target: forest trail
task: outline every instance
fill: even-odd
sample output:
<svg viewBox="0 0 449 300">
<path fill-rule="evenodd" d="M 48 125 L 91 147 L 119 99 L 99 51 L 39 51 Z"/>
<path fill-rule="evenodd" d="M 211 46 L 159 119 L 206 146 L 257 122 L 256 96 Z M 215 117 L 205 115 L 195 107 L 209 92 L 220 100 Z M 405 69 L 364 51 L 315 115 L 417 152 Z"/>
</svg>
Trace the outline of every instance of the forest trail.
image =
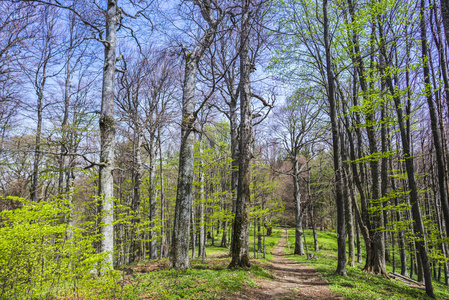
<svg viewBox="0 0 449 300">
<path fill-rule="evenodd" d="M 281 239 L 273 250 L 274 257 L 271 265 L 263 268 L 271 269 L 274 278 L 273 280 L 263 279 L 259 279 L 256 283 L 260 288 L 246 289 L 241 291 L 240 295 L 231 297 L 234 299 L 252 299 L 263 300 L 274 299 L 278 300 L 295 299 L 343 299 L 342 297 L 338 297 L 333 294 L 328 287 L 328 283 L 318 276 L 317 271 L 313 268 L 290 260 L 284 256 L 284 249 L 286 245 L 286 232 L 284 231 Z"/>
</svg>

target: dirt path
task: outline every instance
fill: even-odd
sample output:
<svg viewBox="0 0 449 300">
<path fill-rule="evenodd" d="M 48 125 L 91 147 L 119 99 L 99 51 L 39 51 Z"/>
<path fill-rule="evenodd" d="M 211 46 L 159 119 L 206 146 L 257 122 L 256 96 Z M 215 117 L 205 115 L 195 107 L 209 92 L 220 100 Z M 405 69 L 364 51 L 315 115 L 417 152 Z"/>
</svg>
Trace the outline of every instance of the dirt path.
<svg viewBox="0 0 449 300">
<path fill-rule="evenodd" d="M 271 266 L 268 267 L 272 272 L 275 278 L 273 280 L 261 279 L 256 284 L 261 288 L 243 290 L 239 296 L 234 296 L 233 299 L 255 299 L 259 300 L 278 299 L 344 299 L 341 297 L 337 297 L 329 290 L 328 285 L 324 280 L 319 277 L 315 269 L 287 259 L 284 255 L 284 249 L 286 245 L 286 234 L 285 230 L 279 243 L 273 250 L 274 258 Z"/>
</svg>

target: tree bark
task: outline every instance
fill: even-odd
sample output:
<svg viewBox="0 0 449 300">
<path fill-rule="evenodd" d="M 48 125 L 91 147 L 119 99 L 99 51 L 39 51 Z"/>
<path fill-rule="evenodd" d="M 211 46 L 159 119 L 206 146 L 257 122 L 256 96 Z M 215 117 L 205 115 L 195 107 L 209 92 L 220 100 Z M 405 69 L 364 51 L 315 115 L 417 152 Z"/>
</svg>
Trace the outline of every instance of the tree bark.
<svg viewBox="0 0 449 300">
<path fill-rule="evenodd" d="M 398 248 L 400 257 L 401 269 L 401 275 L 406 276 L 408 276 L 407 267 L 406 245 L 405 241 L 404 232 L 401 228 L 398 233 Z M 391 181 L 392 190 L 396 192 L 396 183 L 394 178 L 392 176 Z M 397 221 L 401 221 L 402 219 L 402 215 L 401 213 L 398 209 L 396 212 L 396 217 Z M 393 160 L 390 156 L 389 162 L 390 168 L 390 170 L 394 170 L 393 165 Z M 397 208 L 398 204 L 398 197 L 394 197 L 394 204 Z M 390 143 L 388 148 L 392 149 Z"/>
<path fill-rule="evenodd" d="M 328 9 L 328 0 L 323 0 L 323 17 L 324 37 L 326 57 L 326 63 L 328 98 L 329 103 L 332 132 L 333 156 L 333 160 L 335 176 L 335 188 L 337 212 L 337 231 L 338 253 L 338 259 L 336 273 L 339 275 L 346 276 L 346 255 L 345 232 L 345 222 L 344 203 L 342 185 L 342 168 L 340 159 L 339 142 L 339 133 L 337 113 L 337 108 L 335 96 L 334 77 L 332 66 L 331 50 L 329 30 Z"/>
<path fill-rule="evenodd" d="M 100 183 L 99 188 L 100 205 L 101 217 L 103 225 L 101 229 L 103 237 L 101 245 L 101 253 L 107 253 L 104 263 L 105 269 L 113 269 L 114 232 L 113 219 L 114 206 L 113 199 L 113 182 L 114 156 L 116 125 L 114 117 L 114 95 L 115 83 L 116 61 L 116 43 L 117 41 L 116 32 L 119 16 L 117 2 L 116 0 L 108 0 L 106 15 L 106 44 L 104 47 L 104 60 L 103 77 L 102 94 L 101 113 L 99 122 L 101 139 L 100 168 L 99 173 L 99 179 Z"/>
<path fill-rule="evenodd" d="M 178 270 L 183 270 L 190 268 L 190 264 L 188 252 L 189 248 L 190 222 L 190 218 L 192 206 L 192 190 L 193 176 L 194 148 L 195 138 L 192 130 L 193 128 L 195 105 L 195 88 L 196 80 L 197 62 L 191 58 L 187 57 L 185 69 L 185 74 L 183 92 L 183 114 L 181 136 L 181 145 L 179 161 L 177 193 L 172 241 L 170 260 L 170 266 Z"/>
<path fill-rule="evenodd" d="M 298 158 L 296 157 L 292 160 L 293 168 L 293 175 L 294 191 L 295 213 L 295 245 L 294 254 L 303 255 L 305 254 L 304 249 L 303 234 L 304 234 L 302 225 L 303 221 L 303 215 L 301 205 L 301 195 L 299 183 L 300 177 L 299 173 Z"/>
<path fill-rule="evenodd" d="M 446 43 L 449 43 L 449 0 L 440 0 L 441 2 L 441 12 L 443 19 L 444 30 L 446 39 Z"/>
<path fill-rule="evenodd" d="M 239 163 L 238 184 L 235 216 L 233 225 L 232 244 L 231 255 L 232 259 L 229 268 L 247 268 L 250 266 L 249 257 L 249 220 L 250 190 L 251 176 L 250 172 L 252 152 L 252 120 L 251 97 L 251 89 L 250 80 L 251 64 L 249 56 L 249 36 L 251 27 L 250 24 L 250 0 L 242 0 L 242 9 L 240 41 L 240 81 L 239 85 L 240 107 L 240 115 L 241 119 L 240 126 L 239 149 Z"/>
<path fill-rule="evenodd" d="M 166 251 L 168 247 L 167 244 L 167 237 L 165 232 L 170 232 L 166 228 L 165 223 L 166 225 L 165 216 L 165 206 L 164 187 L 163 164 L 163 160 L 161 142 L 162 137 L 161 134 L 161 126 L 158 129 L 158 139 L 159 157 L 159 161 L 160 183 L 160 216 L 161 220 L 160 222 L 161 230 L 160 235 L 161 233 L 160 246 L 160 258 L 166 257 Z"/>
<path fill-rule="evenodd" d="M 415 171 L 413 159 L 410 148 L 410 141 L 404 125 L 402 107 L 400 100 L 397 96 L 393 96 L 400 130 L 402 143 L 407 175 L 408 175 L 408 179 L 410 192 L 410 200 L 412 207 L 412 214 L 414 222 L 413 226 L 416 235 L 418 239 L 415 243 L 423 264 L 425 282 L 427 295 L 434 298 L 433 289 L 431 279 L 430 267 L 428 259 L 427 250 L 424 244 L 424 227 L 422 221 L 421 213 L 418 200 L 418 194 L 417 185 L 415 179 Z M 386 81 L 392 95 L 395 95 L 395 89 L 392 81 L 390 77 L 386 75 Z"/>
<path fill-rule="evenodd" d="M 342 167 L 343 175 L 344 193 L 345 215 L 346 227 L 348 239 L 348 247 L 349 265 L 354 268 L 355 258 L 354 235 L 354 220 L 352 210 L 352 203 L 356 199 L 352 199 L 354 195 L 351 191 L 349 177 L 349 168 L 347 163 L 343 163 Z M 344 144 L 344 136 L 342 132 L 340 138 L 341 151 L 341 155 L 342 161 L 347 161 L 347 153 Z"/>
<path fill-rule="evenodd" d="M 431 124 L 431 127 L 436 156 L 438 182 L 440 198 L 444 218 L 446 225 L 446 235 L 449 236 L 449 206 L 446 185 L 446 172 L 445 168 L 443 147 L 439 128 L 438 115 L 432 95 L 432 87 L 430 81 L 430 75 L 428 59 L 429 59 L 428 55 L 427 38 L 425 16 L 425 5 L 423 0 L 421 0 L 420 17 L 421 40 L 423 67 L 423 71 L 425 90 L 426 98 L 428 105 Z M 446 0 L 442 0 L 443 3 Z"/>
<path fill-rule="evenodd" d="M 157 211 L 156 204 L 156 147 L 155 134 L 156 133 L 152 132 L 148 142 L 149 162 L 149 212 L 150 230 L 149 239 L 150 237 L 149 248 L 149 259 L 157 259 L 157 247 L 158 249 L 157 240 L 157 234 L 154 229 L 156 226 Z"/>
<path fill-rule="evenodd" d="M 388 158 L 384 156 L 388 152 L 387 145 L 387 134 L 386 125 L 387 119 L 386 104 L 387 103 L 383 102 L 381 112 L 381 150 L 383 154 L 381 160 L 381 197 L 384 198 L 387 196 L 388 188 Z M 390 255 L 388 241 L 388 231 L 383 232 L 384 244 L 384 262 L 390 262 Z M 383 208 L 382 213 L 382 224 L 386 229 L 387 221 L 387 209 L 385 208 L 388 204 L 390 200 L 383 200 L 382 204 Z M 385 81 L 383 78 L 381 81 L 381 92 L 384 93 L 385 89 Z M 383 66 L 384 62 L 382 54 L 379 59 L 381 65 Z"/>
<path fill-rule="evenodd" d="M 206 232 L 205 219 L 204 215 L 205 213 L 205 184 L 203 168 L 204 164 L 203 159 L 203 154 L 202 135 L 200 135 L 199 140 L 199 151 L 201 159 L 200 164 L 199 182 L 200 186 L 199 187 L 200 209 L 199 213 L 200 215 L 200 220 L 199 245 L 198 256 L 202 258 L 202 262 L 205 263 L 205 257 L 206 253 L 205 252 Z"/>
<path fill-rule="evenodd" d="M 170 258 L 169 265 L 177 270 L 183 270 L 190 268 L 189 253 L 190 219 L 192 205 L 193 191 L 192 187 L 194 172 L 193 164 L 194 162 L 194 148 L 195 138 L 193 129 L 196 118 L 195 103 L 195 97 L 196 75 L 199 63 L 205 51 L 211 44 L 215 36 L 218 24 L 214 17 L 212 9 L 213 5 L 207 0 L 199 0 L 194 3 L 199 6 L 203 17 L 207 22 L 209 26 L 205 33 L 197 44 L 192 52 L 186 55 L 186 61 L 184 75 L 183 94 L 182 105 L 181 142 L 179 158 L 179 162 L 177 192 Z"/>
<path fill-rule="evenodd" d="M 319 246 L 317 234 L 317 229 L 315 217 L 313 205 L 311 205 L 309 209 L 309 214 L 312 224 L 313 233 L 314 243 L 314 250 L 315 252 L 319 252 Z"/>
<path fill-rule="evenodd" d="M 140 128 L 137 124 L 137 122 L 134 122 L 134 135 L 133 144 L 134 150 L 133 179 L 133 195 L 131 207 L 132 213 L 133 214 L 132 221 L 131 244 L 131 251 L 130 262 L 135 262 L 137 259 L 137 253 L 140 248 L 140 244 L 137 240 L 138 235 L 137 232 L 137 227 L 140 220 L 140 203 L 141 197 L 142 165 L 141 150 L 142 142 L 142 138 Z"/>
<path fill-rule="evenodd" d="M 364 237 L 366 243 L 367 257 L 364 270 L 376 274 L 381 274 L 387 277 L 384 255 L 384 248 L 383 233 L 377 231 L 377 229 L 383 226 L 382 219 L 380 211 L 375 211 L 373 216 L 370 217 L 366 201 L 361 200 L 362 208 L 363 220 L 369 232 L 369 238 Z M 367 83 L 364 64 L 361 53 L 358 36 L 354 29 L 352 37 L 351 46 L 352 61 L 355 67 L 355 71 L 358 75 L 360 86 L 363 93 L 364 101 L 368 102 L 373 100 L 369 98 L 369 88 Z M 377 144 L 375 118 L 373 111 L 367 110 L 365 115 L 367 126 L 366 125 L 368 139 L 369 153 L 376 154 L 378 149 Z M 377 159 L 371 159 L 370 163 L 372 182 L 371 197 L 376 202 L 380 198 L 379 163 Z M 355 9 L 351 0 L 348 0 L 349 12 L 353 23 L 355 20 Z M 373 47 L 375 31 L 373 26 L 370 38 L 370 43 L 372 49 Z M 373 54 L 371 54 L 371 66 L 373 63 Z M 363 230 L 363 224 L 360 224 Z M 357 187 L 361 190 L 361 187 Z M 375 206 L 379 206 L 377 203 Z"/>
</svg>

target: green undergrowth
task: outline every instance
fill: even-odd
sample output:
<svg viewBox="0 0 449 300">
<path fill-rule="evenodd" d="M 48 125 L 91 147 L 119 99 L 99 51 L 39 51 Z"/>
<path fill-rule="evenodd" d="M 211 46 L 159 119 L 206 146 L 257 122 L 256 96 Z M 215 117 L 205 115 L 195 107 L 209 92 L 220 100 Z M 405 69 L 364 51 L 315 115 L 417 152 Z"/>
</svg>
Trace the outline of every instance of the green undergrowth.
<svg viewBox="0 0 449 300">
<path fill-rule="evenodd" d="M 183 272 L 179 272 L 172 269 L 167 269 L 145 273 L 144 274 L 134 273 L 127 284 L 127 291 L 124 295 L 124 298 L 131 299 L 221 299 L 226 298 L 245 287 L 255 287 L 254 279 L 258 277 L 270 278 L 272 276 L 261 267 L 254 264 L 249 270 L 229 270 L 227 267 L 229 263 L 229 259 L 217 259 L 204 264 L 197 260 L 192 260 L 192 268 Z"/>
<path fill-rule="evenodd" d="M 425 291 L 420 289 L 410 287 L 399 281 L 395 280 L 391 280 L 383 277 L 370 274 L 362 271 L 364 265 L 356 263 L 354 267 L 347 267 L 347 277 L 337 276 L 335 272 L 337 265 L 337 240 L 335 232 L 318 231 L 318 239 L 320 248 L 320 252 L 310 251 L 314 249 L 312 231 L 306 230 L 306 239 L 309 252 L 316 255 L 316 259 L 309 260 L 304 256 L 293 255 L 294 247 L 294 231 L 292 228 L 289 232 L 289 242 L 290 250 L 286 247 L 285 252 L 287 258 L 314 267 L 329 284 L 329 288 L 339 296 L 343 296 L 347 299 L 432 299 L 425 295 Z M 437 299 L 449 299 L 449 288 L 436 281 L 433 281 L 435 292 Z M 387 265 L 388 272 L 392 272 L 392 265 Z M 362 243 L 362 249 L 364 248 Z"/>
<path fill-rule="evenodd" d="M 181 272 L 169 269 L 167 259 L 142 262 L 105 272 L 101 265 L 104 260 L 103 254 L 97 254 L 93 244 L 98 243 L 100 236 L 92 234 L 92 224 L 86 223 L 80 228 L 68 226 L 59 219 L 66 213 L 67 205 L 59 199 L 50 202 L 32 203 L 22 199 L 16 199 L 23 202 L 22 207 L 13 211 L 4 211 L 0 215 L 3 221 L 0 231 L 0 299 L 119 299 L 230 299 L 242 289 L 256 287 L 256 278 L 273 278 L 264 268 L 273 257 L 272 250 L 282 235 L 282 230 L 273 230 L 272 236 L 265 238 L 265 260 L 262 253 L 254 253 L 254 238 L 250 232 L 250 249 L 251 269 L 228 270 L 231 259 L 228 248 L 212 246 L 210 238 L 206 246 L 206 260 L 204 265 L 199 257 L 191 260 L 191 269 Z M 99 268 L 104 271 L 103 276 L 97 276 Z M 215 239 L 215 245 L 219 244 L 219 239 Z"/>
<path fill-rule="evenodd" d="M 255 253 L 258 259 L 254 259 L 253 239 L 250 240 L 250 248 L 251 268 L 248 270 L 243 269 L 237 270 L 230 270 L 227 268 L 230 262 L 229 249 L 210 245 L 210 241 L 206 248 L 207 257 L 205 263 L 202 263 L 200 258 L 191 259 L 191 268 L 183 272 L 179 272 L 166 268 L 160 270 L 145 272 L 133 272 L 125 277 L 126 283 L 122 297 L 126 299 L 232 299 L 232 295 L 237 294 L 242 288 L 256 288 L 255 279 L 260 277 L 271 279 L 272 275 L 262 267 L 273 257 L 272 253 L 272 249 L 278 242 L 282 234 L 282 230 L 273 230 L 273 234 L 269 237 L 265 237 L 266 251 L 266 256 L 265 260 L 262 253 Z M 153 263 L 147 263 L 140 266 L 150 265 Z"/>
</svg>

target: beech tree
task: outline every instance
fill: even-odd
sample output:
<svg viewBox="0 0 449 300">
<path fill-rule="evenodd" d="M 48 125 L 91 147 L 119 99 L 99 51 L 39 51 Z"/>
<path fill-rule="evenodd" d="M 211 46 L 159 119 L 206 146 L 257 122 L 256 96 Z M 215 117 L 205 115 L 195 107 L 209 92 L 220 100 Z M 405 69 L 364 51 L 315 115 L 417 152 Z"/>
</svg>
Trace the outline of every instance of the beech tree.
<svg viewBox="0 0 449 300">
<path fill-rule="evenodd" d="M 206 50 L 212 42 L 215 37 L 218 25 L 226 15 L 222 8 L 217 7 L 207 0 L 194 1 L 194 5 L 199 8 L 202 16 L 208 27 L 204 34 L 196 44 L 191 52 L 185 53 L 185 66 L 183 87 L 182 106 L 181 141 L 179 159 L 179 167 L 176 204 L 171 249 L 170 262 L 170 266 L 178 270 L 184 270 L 190 267 L 189 257 L 188 253 L 190 230 L 190 222 L 192 202 L 193 163 L 194 161 L 194 141 L 195 139 L 193 130 L 198 111 L 195 104 L 195 88 L 198 65 Z"/>
<path fill-rule="evenodd" d="M 250 266 L 249 257 L 249 204 L 251 195 L 250 190 L 251 177 L 250 172 L 250 164 L 252 153 L 252 121 L 251 98 L 251 89 L 250 80 L 251 66 L 249 56 L 249 42 L 251 18 L 250 7 L 250 0 L 242 0 L 242 10 L 240 34 L 240 79 L 239 86 L 240 108 L 239 156 L 239 172 L 235 215 L 233 227 L 231 256 L 232 258 L 229 268 L 241 267 L 246 268 Z"/>
</svg>

